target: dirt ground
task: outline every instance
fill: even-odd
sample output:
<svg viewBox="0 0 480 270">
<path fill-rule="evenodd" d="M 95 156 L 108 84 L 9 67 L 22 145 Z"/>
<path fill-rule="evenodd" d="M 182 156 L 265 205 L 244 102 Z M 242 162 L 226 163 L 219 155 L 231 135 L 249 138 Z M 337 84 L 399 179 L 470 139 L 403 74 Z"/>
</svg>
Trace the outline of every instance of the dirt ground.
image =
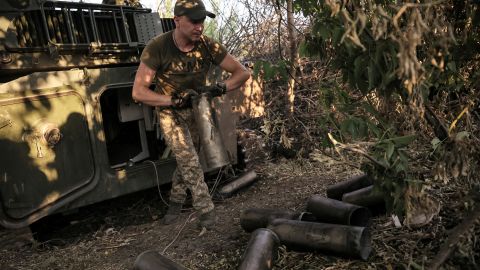
<svg viewBox="0 0 480 270">
<path fill-rule="evenodd" d="M 215 202 L 219 220 L 216 229 L 200 236 L 201 231 L 197 227 L 196 213 L 187 208 L 183 210 L 181 220 L 175 224 L 165 226 L 159 222 L 166 210 L 157 189 L 150 190 L 94 205 L 65 216 L 53 216 L 36 224 L 32 228 L 38 241 L 34 246 L 18 251 L 1 251 L 0 258 L 1 269 L 132 269 L 136 257 L 145 250 L 157 250 L 173 260 L 191 269 L 235 269 L 241 261 L 242 254 L 247 245 L 250 235 L 242 230 L 239 217 L 243 210 L 253 207 L 278 208 L 303 211 L 309 196 L 318 193 L 324 194 L 325 187 L 335 181 L 343 179 L 356 172 L 347 171 L 342 175 L 332 175 L 314 163 L 283 160 L 275 164 L 267 162 L 255 168 L 259 178 L 256 183 L 230 198 Z M 165 200 L 167 187 L 162 187 L 162 194 Z M 336 259 L 330 258 L 324 262 Z"/>
<path fill-rule="evenodd" d="M 196 214 L 190 209 L 184 209 L 181 219 L 178 223 L 166 226 L 160 223 L 160 219 L 167 210 L 156 188 L 84 208 L 77 212 L 62 216 L 54 216 L 37 223 L 32 227 L 37 239 L 36 245 L 17 251 L 0 251 L 0 269 L 128 269 L 133 269 L 134 261 L 139 254 L 147 250 L 155 250 L 190 269 L 237 269 L 251 234 L 243 231 L 240 225 L 240 215 L 243 210 L 254 207 L 277 208 L 304 211 L 307 199 L 314 194 L 324 194 L 327 186 L 361 173 L 339 163 L 331 162 L 313 162 L 309 160 L 284 160 L 274 162 L 262 162 L 254 168 L 258 175 L 258 179 L 256 183 L 230 198 L 215 202 L 219 221 L 214 231 L 209 231 L 202 235 L 197 226 Z M 426 247 L 431 245 L 435 230 L 426 233 L 395 228 L 388 217 L 376 217 L 373 222 L 372 239 L 373 252 L 367 262 L 329 256 L 316 252 L 298 252 L 288 251 L 282 246 L 278 251 L 279 255 L 275 263 L 275 269 L 416 269 L 411 265 L 421 267 L 429 253 Z M 397 233 L 414 236 L 412 242 L 404 241 L 398 242 Z M 167 187 L 162 187 L 162 196 L 166 198 Z"/>
</svg>

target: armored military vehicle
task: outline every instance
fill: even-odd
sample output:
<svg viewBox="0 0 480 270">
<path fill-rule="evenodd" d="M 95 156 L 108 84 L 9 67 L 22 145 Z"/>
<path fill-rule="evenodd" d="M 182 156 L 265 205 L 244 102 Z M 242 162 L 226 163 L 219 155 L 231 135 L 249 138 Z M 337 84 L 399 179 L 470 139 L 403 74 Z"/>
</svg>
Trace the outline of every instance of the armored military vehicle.
<svg viewBox="0 0 480 270">
<path fill-rule="evenodd" d="M 142 50 L 149 39 L 156 35 L 174 29 L 173 19 L 161 18 L 150 10 L 139 7 L 59 1 L 23 0 L 0 0 L 0 207 L 0 225 L 5 228 L 23 228 L 43 217 L 163 184 L 169 182 L 175 169 L 175 161 L 163 141 L 151 107 L 137 104 L 131 99 L 131 89 Z M 214 107 L 231 164 L 237 164 L 237 146 L 234 123 L 228 101 L 218 101 Z"/>
</svg>

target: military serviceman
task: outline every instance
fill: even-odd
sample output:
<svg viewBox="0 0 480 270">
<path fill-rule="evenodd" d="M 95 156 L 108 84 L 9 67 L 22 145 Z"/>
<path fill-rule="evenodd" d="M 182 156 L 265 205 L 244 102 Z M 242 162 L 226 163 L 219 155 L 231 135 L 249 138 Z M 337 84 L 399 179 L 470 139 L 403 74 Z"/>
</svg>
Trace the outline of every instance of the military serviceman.
<svg viewBox="0 0 480 270">
<path fill-rule="evenodd" d="M 198 94 L 196 90 L 205 89 L 213 97 L 220 96 L 243 85 L 250 76 L 249 71 L 230 54 L 223 45 L 203 35 L 205 17 L 215 18 L 214 14 L 206 10 L 202 0 L 177 0 L 174 9 L 174 21 L 176 26 L 174 30 L 160 35 L 152 39 L 144 49 L 134 83 L 132 94 L 133 99 L 148 105 L 156 106 L 158 119 L 166 142 L 171 149 L 177 161 L 177 167 L 172 183 L 169 208 L 162 220 L 164 224 L 171 224 L 177 220 L 187 195 L 186 190 L 189 189 L 192 195 L 194 209 L 200 213 L 199 221 L 201 226 L 208 229 L 212 228 L 216 220 L 213 203 L 205 182 L 197 151 L 199 142 L 191 106 L 192 97 Z M 209 70 L 212 65 L 217 65 L 230 74 L 229 78 L 224 81 L 205 87 Z M 156 88 L 153 92 L 148 88 L 156 78 Z"/>
</svg>

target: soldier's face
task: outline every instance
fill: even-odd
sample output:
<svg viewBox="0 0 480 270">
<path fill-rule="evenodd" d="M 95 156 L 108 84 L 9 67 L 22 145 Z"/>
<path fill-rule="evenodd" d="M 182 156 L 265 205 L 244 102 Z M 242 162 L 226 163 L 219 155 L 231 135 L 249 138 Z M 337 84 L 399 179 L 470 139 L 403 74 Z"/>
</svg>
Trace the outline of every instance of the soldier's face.
<svg viewBox="0 0 480 270">
<path fill-rule="evenodd" d="M 185 37 L 186 37 L 192 41 L 198 41 L 203 33 L 204 28 L 204 24 L 205 18 L 204 18 L 197 20 L 193 20 L 189 18 L 186 16 L 180 16 L 175 18 L 176 24 L 177 29 L 183 33 Z"/>
</svg>

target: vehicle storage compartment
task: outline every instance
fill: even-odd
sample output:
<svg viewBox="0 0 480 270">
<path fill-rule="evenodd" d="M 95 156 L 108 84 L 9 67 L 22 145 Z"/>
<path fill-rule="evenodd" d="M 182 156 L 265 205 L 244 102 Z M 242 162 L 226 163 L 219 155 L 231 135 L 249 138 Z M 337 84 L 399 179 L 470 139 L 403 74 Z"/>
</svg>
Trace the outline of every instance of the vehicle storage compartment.
<svg viewBox="0 0 480 270">
<path fill-rule="evenodd" d="M 55 202 L 67 197 L 88 185 L 93 181 L 95 166 L 84 105 L 82 98 L 73 91 L 53 92 L 55 93 L 27 96 L 21 96 L 0 100 L 0 115 L 9 121 L 0 131 L 0 148 L 4 154 L 0 155 L 0 174 L 3 178 L 0 182 L 0 202 L 6 215 L 13 219 L 23 219 Z"/>
<path fill-rule="evenodd" d="M 175 161 L 166 147 L 154 122 L 152 108 L 135 104 L 131 97 L 132 83 L 143 48 L 152 37 L 174 29 L 175 25 L 172 18 L 160 18 L 158 14 L 144 8 L 76 2 L 56 1 L 0 1 L 0 17 L 3 33 L 0 37 L 0 89 L 0 183 L 0 226 L 13 229 L 24 227 L 43 217 L 134 192 L 169 182 L 175 169 Z"/>
<path fill-rule="evenodd" d="M 131 97 L 132 86 L 111 87 L 102 93 L 100 98 L 104 129 L 108 155 L 109 163 L 112 168 L 117 168 L 126 166 L 130 166 L 142 161 L 149 160 L 155 161 L 161 159 L 168 159 L 170 155 L 168 149 L 163 140 L 154 116 L 154 108 L 150 106 L 135 103 Z"/>
</svg>

